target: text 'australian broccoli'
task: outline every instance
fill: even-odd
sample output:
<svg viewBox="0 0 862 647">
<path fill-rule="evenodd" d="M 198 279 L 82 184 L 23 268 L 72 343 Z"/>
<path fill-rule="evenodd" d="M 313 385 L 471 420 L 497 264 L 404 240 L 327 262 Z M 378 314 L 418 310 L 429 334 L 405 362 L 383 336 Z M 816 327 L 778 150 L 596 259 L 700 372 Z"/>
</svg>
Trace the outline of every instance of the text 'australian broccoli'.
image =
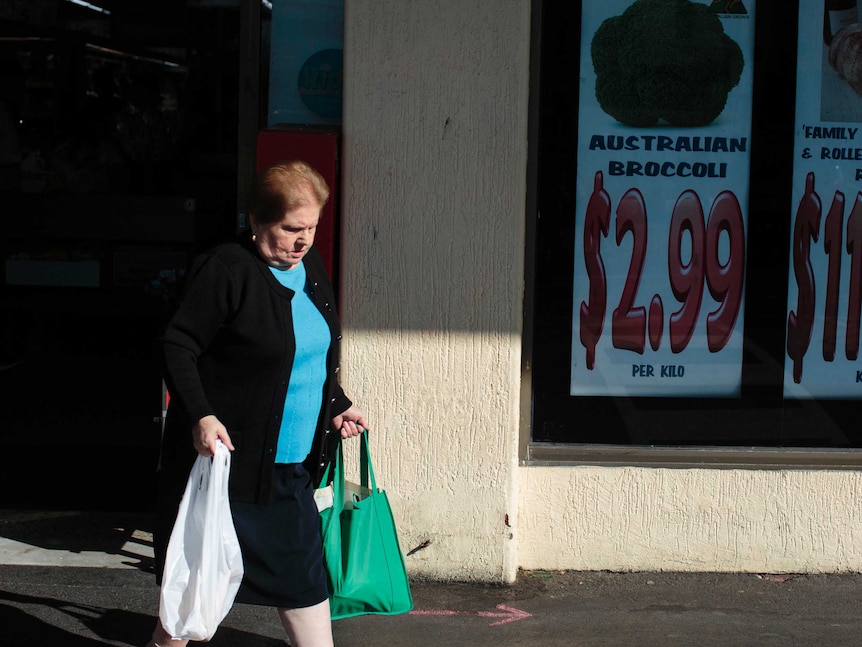
<svg viewBox="0 0 862 647">
<path fill-rule="evenodd" d="M 606 19 L 595 33 L 591 45 L 591 55 L 596 77 L 595 97 L 603 110 L 621 123 L 635 127 L 650 127 L 663 120 L 673 126 L 686 127 L 702 126 L 713 122 L 724 109 L 729 91 L 738 84 L 744 65 L 741 49 L 724 31 L 720 19 L 704 5 L 686 0 L 637 0 L 620 15 Z"/>
</svg>

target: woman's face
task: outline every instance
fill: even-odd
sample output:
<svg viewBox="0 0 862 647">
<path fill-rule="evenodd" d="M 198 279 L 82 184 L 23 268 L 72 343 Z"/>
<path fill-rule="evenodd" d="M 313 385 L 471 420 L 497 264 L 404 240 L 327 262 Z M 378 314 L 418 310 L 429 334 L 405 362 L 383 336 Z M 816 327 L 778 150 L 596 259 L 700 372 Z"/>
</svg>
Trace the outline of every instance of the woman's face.
<svg viewBox="0 0 862 647">
<path fill-rule="evenodd" d="M 282 269 L 291 269 L 301 261 L 313 243 L 320 216 L 321 208 L 314 199 L 307 204 L 286 212 L 280 221 L 269 224 L 259 224 L 252 214 L 250 220 L 256 246 L 261 257 L 268 265 Z"/>
</svg>

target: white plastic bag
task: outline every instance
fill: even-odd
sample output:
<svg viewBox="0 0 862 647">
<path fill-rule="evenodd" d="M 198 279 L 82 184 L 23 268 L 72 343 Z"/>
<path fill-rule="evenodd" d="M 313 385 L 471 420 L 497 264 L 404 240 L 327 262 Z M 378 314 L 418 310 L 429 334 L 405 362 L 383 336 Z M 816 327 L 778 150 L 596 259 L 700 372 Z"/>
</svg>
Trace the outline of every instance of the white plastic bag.
<svg viewBox="0 0 862 647">
<path fill-rule="evenodd" d="M 243 576 L 242 558 L 230 510 L 228 495 L 228 483 L 231 454 L 222 442 L 218 440 L 216 454 L 212 459 L 199 455 L 193 465 L 166 552 L 166 560 L 160 592 L 159 618 L 165 630 L 175 639 L 206 641 L 211 639 L 232 605 Z"/>
</svg>

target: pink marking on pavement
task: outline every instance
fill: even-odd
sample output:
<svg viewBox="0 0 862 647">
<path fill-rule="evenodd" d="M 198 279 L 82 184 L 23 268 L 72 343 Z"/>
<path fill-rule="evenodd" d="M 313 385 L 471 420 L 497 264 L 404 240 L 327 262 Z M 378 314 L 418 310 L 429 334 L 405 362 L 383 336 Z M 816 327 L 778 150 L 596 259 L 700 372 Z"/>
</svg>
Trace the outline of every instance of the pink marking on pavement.
<svg viewBox="0 0 862 647">
<path fill-rule="evenodd" d="M 411 615 L 434 616 L 459 616 L 457 615 L 493 618 L 502 618 L 495 622 L 489 623 L 489 626 L 493 626 L 502 625 L 533 616 L 530 613 L 511 607 L 499 603 L 496 608 L 504 613 L 481 611 L 430 610 L 417 609 L 410 612 Z"/>
</svg>

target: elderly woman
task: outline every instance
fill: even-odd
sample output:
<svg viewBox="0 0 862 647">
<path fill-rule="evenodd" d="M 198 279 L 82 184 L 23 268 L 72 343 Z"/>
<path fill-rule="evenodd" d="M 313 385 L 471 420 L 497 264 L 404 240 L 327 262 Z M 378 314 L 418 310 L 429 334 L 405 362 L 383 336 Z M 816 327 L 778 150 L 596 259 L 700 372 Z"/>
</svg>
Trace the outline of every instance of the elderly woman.
<svg viewBox="0 0 862 647">
<path fill-rule="evenodd" d="M 303 161 L 284 161 L 257 174 L 249 212 L 250 228 L 237 242 L 221 245 L 195 259 L 182 301 L 165 330 L 162 341 L 165 380 L 171 395 L 161 452 L 159 501 L 154 537 L 157 574 L 160 582 L 166 547 L 189 472 L 197 455 L 212 456 L 219 439 L 231 450 L 230 503 L 246 571 L 236 601 L 276 607 L 293 647 L 329 647 L 332 641 L 326 574 L 323 563 L 318 514 L 313 498 L 314 488 L 331 458 L 338 439 L 358 436 L 366 425 L 362 412 L 346 397 L 337 380 L 340 328 L 334 306 L 335 296 L 320 255 L 312 245 L 322 209 L 330 194 L 324 178 Z M 148 647 L 178 647 L 186 642 L 172 639 L 159 622 Z"/>
</svg>

